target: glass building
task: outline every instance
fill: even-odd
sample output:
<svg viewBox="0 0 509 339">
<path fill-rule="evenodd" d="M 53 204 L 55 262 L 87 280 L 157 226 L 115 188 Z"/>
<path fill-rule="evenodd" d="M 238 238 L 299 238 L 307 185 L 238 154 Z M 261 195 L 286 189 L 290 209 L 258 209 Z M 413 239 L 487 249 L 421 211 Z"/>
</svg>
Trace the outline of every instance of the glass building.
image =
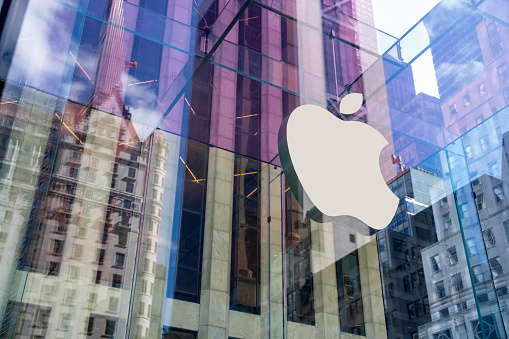
<svg viewBox="0 0 509 339">
<path fill-rule="evenodd" d="M 373 0 L 0 0 L 0 338 L 279 338 L 495 339 L 509 336 L 509 4 L 508 0 L 442 0 L 399 38 L 377 28 Z M 302 202 L 301 192 L 291 190 L 279 159 L 278 142 L 280 125 L 296 108 L 305 104 L 321 106 L 346 124 L 356 121 L 374 127 L 389 142 L 379 156 L 380 172 L 399 202 L 393 221 L 374 230 L 353 215 L 322 221 L 310 217 L 314 206 Z M 357 175 L 340 177 L 327 159 L 309 153 L 309 162 L 322 182 L 352 181 L 365 198 L 372 194 L 371 179 Z M 350 116 L 340 113 L 340 100 L 351 92 L 364 94 L 362 109 Z M 341 155 L 345 147 L 356 150 L 338 135 L 337 144 L 325 146 Z M 376 209 L 367 199 L 357 202 L 367 214 Z M 354 169 L 365 165 L 346 158 L 343 165 Z M 339 196 L 350 193 L 339 189 L 333 193 Z M 395 11 L 395 21 L 406 15 Z"/>
</svg>

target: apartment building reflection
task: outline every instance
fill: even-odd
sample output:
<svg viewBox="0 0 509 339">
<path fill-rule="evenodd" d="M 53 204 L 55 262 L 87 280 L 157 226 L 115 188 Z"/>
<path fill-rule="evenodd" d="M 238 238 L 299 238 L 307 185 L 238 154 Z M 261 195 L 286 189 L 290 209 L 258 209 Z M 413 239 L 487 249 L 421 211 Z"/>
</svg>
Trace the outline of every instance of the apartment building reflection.
<svg viewBox="0 0 509 339">
<path fill-rule="evenodd" d="M 17 174 L 3 177 L 18 185 L 34 184 L 33 195 L 22 194 L 31 221 L 24 231 L 20 226 L 19 232 L 9 232 L 19 227 L 21 209 L 6 209 L 2 224 L 8 231 L 1 244 L 7 247 L 20 243 L 25 244 L 19 258 L 4 258 L 2 267 L 15 271 L 10 278 L 13 282 L 27 282 L 21 305 L 16 301 L 16 293 L 5 291 L 13 297 L 3 310 L 4 321 L 19 313 L 15 328 L 3 327 L 2 334 L 13 333 L 21 338 L 37 335 L 57 338 L 86 333 L 91 337 L 112 336 L 126 318 L 125 307 L 129 302 L 132 279 L 144 191 L 155 191 L 155 184 L 145 183 L 149 152 L 146 144 L 142 144 L 129 120 L 104 113 L 76 103 L 67 102 L 65 114 L 55 114 L 50 124 L 46 124 L 47 106 L 41 113 L 41 121 L 32 115 L 29 123 L 34 125 L 26 135 L 41 148 L 40 156 L 33 166 L 34 174 L 29 174 L 30 168 L 24 168 Z M 31 103 L 23 101 L 31 92 L 27 88 L 19 99 L 18 112 Z M 48 183 L 48 170 L 42 159 L 56 157 Z M 23 153 L 23 147 L 18 146 L 12 138 L 7 151 Z M 164 146 L 152 148 L 153 159 L 164 151 Z M 154 211 L 149 209 L 144 218 L 157 218 Z M 58 138 L 46 137 L 58 132 L 61 123 L 63 127 Z M 21 124 L 22 114 L 16 114 L 16 124 Z M 45 102 L 55 102 L 54 98 L 47 96 Z M 40 139 L 36 137 L 45 130 L 47 134 Z M 84 311 L 75 312 L 76 307 Z"/>
<path fill-rule="evenodd" d="M 447 33 L 446 38 L 431 46 L 431 50 L 440 97 L 445 128 L 457 136 L 462 135 L 493 115 L 505 107 L 509 102 L 509 66 L 508 61 L 509 29 L 493 18 L 483 17 L 476 13 L 471 13 L 469 18 Z M 431 39 L 434 38 L 440 24 L 431 18 L 427 18 L 423 21 Z M 494 3 L 486 4 L 487 10 L 494 11 L 499 9 Z M 449 66 L 447 73 L 442 71 Z M 453 140 L 448 138 L 447 143 Z"/>
<path fill-rule="evenodd" d="M 422 253 L 425 274 L 429 282 L 427 286 L 430 303 L 430 310 L 433 322 L 418 328 L 421 337 L 447 337 L 464 336 L 470 338 L 482 338 L 483 334 L 489 338 L 502 338 L 505 332 L 504 325 L 508 316 L 507 310 L 508 292 L 506 273 L 509 269 L 507 265 L 507 248 L 509 233 L 507 193 L 507 132 L 502 136 L 496 132 L 501 129 L 497 119 L 491 118 L 462 137 L 463 148 L 467 151 L 464 161 L 468 163 L 470 178 L 457 194 L 443 196 L 433 207 L 438 233 L 438 242 L 424 249 Z M 468 201 L 462 200 L 461 196 L 466 194 L 475 198 Z M 451 166 L 460 166 L 461 161 L 452 162 Z M 485 148 L 486 139 L 491 147 Z M 478 319 L 482 317 L 482 325 Z M 469 221 L 473 216 L 474 222 Z M 474 304 L 476 299 L 479 305 Z"/>
<path fill-rule="evenodd" d="M 390 225 L 384 230 L 377 233 L 378 248 L 384 296 L 385 314 L 389 338 L 404 338 L 408 337 L 417 338 L 418 332 L 418 327 L 431 321 L 423 260 L 421 253 L 423 249 L 437 241 L 437 237 L 432 208 L 430 204 L 437 190 L 444 190 L 443 181 L 435 174 L 423 169 L 412 168 L 400 173 L 399 177 L 389 184 L 392 191 L 401 199 L 395 216 Z"/>
</svg>

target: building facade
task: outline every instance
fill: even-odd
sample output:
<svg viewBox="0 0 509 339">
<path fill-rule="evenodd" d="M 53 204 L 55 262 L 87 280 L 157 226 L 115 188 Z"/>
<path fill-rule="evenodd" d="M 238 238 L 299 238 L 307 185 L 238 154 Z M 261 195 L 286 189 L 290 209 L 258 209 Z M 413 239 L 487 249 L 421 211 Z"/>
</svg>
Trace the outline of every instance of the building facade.
<svg viewBox="0 0 509 339">
<path fill-rule="evenodd" d="M 506 88 L 509 4 L 502 0 L 469 1 L 443 0 L 400 39 L 377 30 L 373 3 L 369 0 L 334 1 L 156 0 L 5 0 L 0 3 L 0 309 L 0 338 L 433 338 L 506 338 L 509 331 L 508 249 L 509 234 L 508 193 L 509 92 Z M 392 221 L 377 231 L 353 216 L 319 220 L 310 216 L 313 207 L 290 189 L 278 155 L 279 127 L 294 109 L 306 103 L 323 107 L 346 124 L 360 121 L 376 129 L 389 142 L 380 153 L 379 166 L 385 182 L 400 201 Z M 366 196 L 371 194 L 371 177 L 340 178 L 327 160 L 310 153 L 309 160 L 319 177 L 352 181 Z M 364 94 L 362 109 L 349 117 L 340 111 L 341 98 L 350 93 Z M 357 149 L 338 134 L 337 157 L 346 148 Z M 356 159 L 344 159 L 344 166 L 361 169 Z M 358 202 L 366 212 L 377 210 L 364 201 Z M 418 85 L 424 82 L 437 88 L 435 92 Z"/>
</svg>

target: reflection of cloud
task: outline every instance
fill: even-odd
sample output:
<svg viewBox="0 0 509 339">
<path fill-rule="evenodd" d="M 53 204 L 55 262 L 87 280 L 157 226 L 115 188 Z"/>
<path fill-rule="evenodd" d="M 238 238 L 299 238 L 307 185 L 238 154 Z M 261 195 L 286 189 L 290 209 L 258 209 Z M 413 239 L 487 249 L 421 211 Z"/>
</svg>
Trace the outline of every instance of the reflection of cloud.
<svg viewBox="0 0 509 339">
<path fill-rule="evenodd" d="M 441 5 L 450 10 L 457 10 L 461 8 L 465 8 L 465 4 L 461 2 L 463 1 L 461 0 L 442 0 L 441 3 Z"/>
<path fill-rule="evenodd" d="M 139 135 L 142 140 L 148 136 L 147 133 L 148 131 L 152 132 L 159 119 L 160 114 L 156 114 L 154 107 L 158 100 L 157 92 L 153 90 L 153 87 L 151 83 L 142 85 L 129 87 L 127 94 L 128 105 L 128 109 L 131 114 L 131 119 Z M 128 82 L 132 83 L 143 82 L 135 77 L 130 77 Z"/>
<path fill-rule="evenodd" d="M 454 64 L 445 62 L 440 64 L 435 72 L 443 78 L 453 79 L 454 83 L 460 83 L 466 81 L 470 79 L 475 75 L 481 73 L 484 69 L 484 63 L 474 60 L 470 60 L 463 63 Z"/>
<path fill-rule="evenodd" d="M 54 1 L 30 1 L 28 5 L 24 20 L 20 32 L 20 39 L 28 39 L 17 44 L 10 70 L 8 75 L 8 79 L 15 82 L 25 82 L 29 85 L 42 88 L 46 91 L 55 94 L 59 94 L 61 85 L 67 91 L 70 86 L 70 77 L 65 78 L 65 67 L 69 54 L 69 47 L 71 43 L 76 12 L 59 6 Z M 68 79 L 68 83 L 62 83 L 63 79 Z"/>
<path fill-rule="evenodd" d="M 466 12 L 467 8 L 465 3 L 461 0 L 442 0 L 439 4 L 433 11 L 431 14 L 426 16 L 423 21 L 425 25 L 426 29 L 431 40 L 433 40 L 437 38 L 448 28 Z"/>
</svg>

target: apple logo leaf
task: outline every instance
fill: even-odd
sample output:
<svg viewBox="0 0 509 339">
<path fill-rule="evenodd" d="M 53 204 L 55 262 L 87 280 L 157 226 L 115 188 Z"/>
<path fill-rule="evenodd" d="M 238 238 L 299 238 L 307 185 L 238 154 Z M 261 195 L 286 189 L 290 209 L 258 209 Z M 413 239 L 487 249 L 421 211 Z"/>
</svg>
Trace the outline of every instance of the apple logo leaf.
<svg viewBox="0 0 509 339">
<path fill-rule="evenodd" d="M 363 95 L 360 93 L 350 93 L 352 94 L 348 94 L 344 97 L 342 99 L 340 103 L 340 113 L 347 115 L 353 114 L 355 113 L 361 108 L 363 100 Z"/>
</svg>

